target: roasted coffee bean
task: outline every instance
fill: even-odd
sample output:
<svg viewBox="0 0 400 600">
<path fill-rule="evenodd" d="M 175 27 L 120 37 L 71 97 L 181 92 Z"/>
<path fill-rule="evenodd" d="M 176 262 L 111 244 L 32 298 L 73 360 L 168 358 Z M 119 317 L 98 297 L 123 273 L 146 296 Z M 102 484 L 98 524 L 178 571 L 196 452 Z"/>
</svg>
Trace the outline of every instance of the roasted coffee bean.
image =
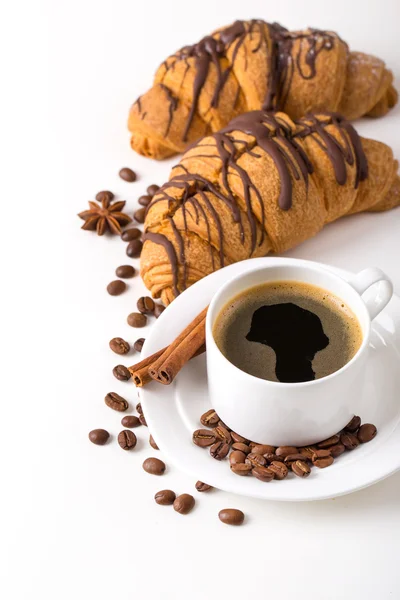
<svg viewBox="0 0 400 600">
<path fill-rule="evenodd" d="M 143 207 L 143 208 L 136 210 L 133 215 L 135 220 L 139 223 L 144 223 L 146 211 L 146 208 Z"/>
<path fill-rule="evenodd" d="M 138 417 L 134 415 L 129 415 L 122 418 L 121 423 L 124 427 L 133 428 L 140 426 L 140 422 Z"/>
<path fill-rule="evenodd" d="M 105 445 L 108 440 L 110 436 L 110 435 L 107 430 L 101 429 L 97 429 L 90 431 L 88 435 L 89 439 L 93 444 L 98 445 Z"/>
<path fill-rule="evenodd" d="M 265 466 L 266 464 L 266 460 L 262 455 L 252 452 L 247 455 L 245 459 L 245 463 L 251 465 L 252 468 L 259 466 Z"/>
<path fill-rule="evenodd" d="M 295 447 L 291 446 L 281 446 L 277 448 L 276 447 L 275 454 L 278 456 L 286 457 L 288 455 L 293 454 L 297 454 L 299 450 Z"/>
<path fill-rule="evenodd" d="M 300 460 L 296 460 L 295 462 L 291 463 L 290 467 L 291 467 L 292 472 L 297 476 L 301 478 L 305 478 L 309 476 L 311 472 L 311 470 L 308 464 L 304 461 Z"/>
<path fill-rule="evenodd" d="M 137 313 L 133 312 L 128 315 L 127 320 L 128 324 L 132 327 L 139 328 L 146 326 L 147 322 L 147 317 L 141 313 Z"/>
<path fill-rule="evenodd" d="M 143 413 L 142 407 L 140 401 L 136 406 L 136 410 L 139 414 L 140 415 L 144 414 Z"/>
<path fill-rule="evenodd" d="M 263 455 L 266 460 L 268 464 L 274 461 L 280 462 L 284 462 L 284 457 L 282 456 L 278 456 L 275 454 L 271 453 L 267 453 Z"/>
<path fill-rule="evenodd" d="M 199 429 L 194 432 L 192 437 L 193 441 L 197 446 L 201 447 L 205 447 L 213 445 L 216 441 L 216 437 L 214 434 L 214 432 L 206 429 Z"/>
<path fill-rule="evenodd" d="M 145 338 L 140 338 L 136 340 L 133 347 L 134 347 L 134 350 L 138 352 L 141 352 L 145 341 Z"/>
<path fill-rule="evenodd" d="M 121 294 L 125 291 L 126 287 L 126 283 L 124 281 L 118 280 L 114 280 L 107 285 L 107 291 L 110 295 L 115 296 L 117 296 Z"/>
<path fill-rule="evenodd" d="M 246 444 L 238 442 L 237 442 L 233 444 L 232 445 L 232 450 L 239 451 L 243 452 L 245 455 L 250 453 L 251 452 L 251 448 Z"/>
<path fill-rule="evenodd" d="M 137 302 L 137 308 L 140 313 L 145 314 L 152 314 L 154 311 L 155 304 L 152 298 L 148 296 L 143 296 L 145 297 L 140 297 L 138 301 Z"/>
<path fill-rule="evenodd" d="M 293 462 L 298 461 L 298 460 L 303 461 L 308 460 L 302 455 L 303 454 L 297 453 L 295 454 L 294 454 L 286 456 L 284 460 L 285 464 L 290 466 Z"/>
<path fill-rule="evenodd" d="M 141 240 L 137 239 L 134 239 L 128 243 L 126 250 L 126 254 L 131 258 L 136 258 L 140 256 L 142 250 L 143 244 Z"/>
<path fill-rule="evenodd" d="M 231 429 L 221 420 L 219 420 L 218 425 L 219 427 L 223 427 L 225 429 L 229 432 L 231 432 Z"/>
<path fill-rule="evenodd" d="M 101 191 L 97 193 L 95 197 L 96 201 L 101 203 L 101 202 L 105 201 L 107 207 L 114 197 L 114 194 L 110 191 Z"/>
<path fill-rule="evenodd" d="M 301 454 L 308 459 L 311 460 L 314 453 L 317 449 L 316 447 L 312 446 L 308 446 L 300 448 L 299 449 L 299 453 Z"/>
<path fill-rule="evenodd" d="M 128 342 L 127 342 L 123 339 L 119 337 L 117 337 L 110 340 L 109 345 L 112 351 L 119 355 L 123 355 L 127 354 L 130 350 L 130 346 Z"/>
<path fill-rule="evenodd" d="M 274 479 L 274 472 L 267 467 L 261 466 L 257 466 L 259 467 L 254 467 L 252 470 L 252 475 L 258 479 L 264 482 L 269 482 Z"/>
<path fill-rule="evenodd" d="M 220 425 L 218 425 L 213 431 L 213 432 L 218 438 L 226 443 L 231 444 L 232 440 L 230 433 L 224 426 Z"/>
<path fill-rule="evenodd" d="M 109 392 L 105 397 L 105 401 L 106 405 L 112 409 L 117 411 L 122 412 L 126 411 L 129 407 L 128 402 L 122 397 L 118 394 L 114 392 Z"/>
<path fill-rule="evenodd" d="M 144 414 L 140 414 L 139 416 L 139 420 L 141 424 L 142 425 L 146 427 L 147 427 L 147 424 Z"/>
<path fill-rule="evenodd" d="M 155 441 L 154 440 L 154 439 L 150 434 L 149 439 L 149 443 L 152 448 L 156 450 L 160 450 L 159 449 Z"/>
<path fill-rule="evenodd" d="M 317 450 L 313 453 L 312 458 L 312 464 L 319 468 L 325 468 L 329 466 L 334 462 L 334 458 L 331 454 L 330 450 L 326 450 L 322 449 L 321 450 Z"/>
<path fill-rule="evenodd" d="M 229 455 L 229 459 L 230 465 L 244 463 L 246 458 L 246 454 L 245 453 L 240 451 L 241 450 L 235 450 Z"/>
<path fill-rule="evenodd" d="M 230 445 L 228 443 L 221 441 L 216 441 L 210 448 L 210 453 L 213 458 L 217 460 L 221 460 L 225 459 L 228 454 L 230 449 Z"/>
<path fill-rule="evenodd" d="M 155 304 L 154 311 L 154 316 L 157 318 L 164 312 L 165 308 L 166 307 L 160 304 Z"/>
<path fill-rule="evenodd" d="M 340 436 L 336 434 L 327 439 L 323 441 L 318 443 L 317 446 L 318 448 L 323 449 L 328 448 L 337 444 L 340 442 Z"/>
<path fill-rule="evenodd" d="M 138 201 L 141 206 L 146 207 L 150 204 L 151 200 L 151 197 L 148 195 L 143 195 L 139 197 Z"/>
<path fill-rule="evenodd" d="M 157 458 L 151 457 L 146 459 L 143 463 L 143 468 L 147 473 L 160 476 L 160 475 L 164 474 L 166 467 L 164 462 Z"/>
<path fill-rule="evenodd" d="M 263 455 L 267 453 L 275 453 L 275 447 L 273 446 L 262 444 L 258 444 L 252 448 L 252 452 L 256 454 Z"/>
<path fill-rule="evenodd" d="M 136 446 L 137 440 L 136 436 L 132 431 L 128 430 L 124 430 L 119 433 L 118 438 L 118 442 L 121 448 L 125 450 L 129 450 L 134 448 Z"/>
<path fill-rule="evenodd" d="M 124 279 L 128 279 L 133 277 L 134 276 L 136 271 L 134 267 L 130 265 L 122 265 L 118 267 L 117 266 L 116 273 L 117 277 Z"/>
<path fill-rule="evenodd" d="M 197 491 L 200 492 L 206 492 L 212 489 L 212 486 L 200 481 L 197 481 L 195 485 Z"/>
<path fill-rule="evenodd" d="M 118 365 L 113 368 L 113 373 L 114 377 L 120 381 L 127 381 L 131 378 L 131 374 L 129 370 L 123 365 Z"/>
<path fill-rule="evenodd" d="M 352 433 L 349 433 L 345 432 L 341 434 L 340 438 L 340 442 L 345 446 L 347 450 L 353 450 L 357 447 L 359 446 L 360 442 L 356 435 Z"/>
<path fill-rule="evenodd" d="M 258 445 L 260 445 L 255 442 L 251 441 L 250 440 L 248 444 L 251 449 Z"/>
<path fill-rule="evenodd" d="M 275 479 L 279 480 L 283 480 L 288 474 L 288 469 L 286 465 L 284 463 L 276 461 L 273 461 L 268 467 L 274 474 Z"/>
<path fill-rule="evenodd" d="M 200 417 L 200 422 L 203 426 L 212 428 L 217 426 L 219 421 L 219 417 L 217 413 L 212 409 L 210 409 Z"/>
<path fill-rule="evenodd" d="M 164 490 L 157 492 L 154 497 L 156 503 L 160 505 L 172 505 L 174 502 L 176 498 L 176 493 L 171 490 Z"/>
<path fill-rule="evenodd" d="M 351 433 L 355 433 L 357 431 L 361 424 L 361 418 L 358 416 L 354 416 L 350 421 L 345 427 L 344 430 Z"/>
<path fill-rule="evenodd" d="M 176 498 L 173 504 L 173 507 L 175 511 L 181 514 L 187 514 L 194 508 L 195 502 L 194 497 L 189 494 L 182 494 Z"/>
<path fill-rule="evenodd" d="M 132 227 L 130 228 L 125 230 L 121 235 L 121 239 L 126 242 L 129 242 L 140 238 L 142 233 L 141 230 L 136 227 Z"/>
<path fill-rule="evenodd" d="M 155 195 L 160 188 L 161 187 L 155 184 L 151 184 L 153 185 L 148 186 L 146 192 L 147 190 L 147 194 L 152 197 Z"/>
<path fill-rule="evenodd" d="M 235 443 L 240 443 L 247 444 L 248 442 L 248 440 L 237 433 L 233 431 L 231 431 L 231 433 L 232 441 Z"/>
<path fill-rule="evenodd" d="M 357 436 L 358 440 L 362 443 L 366 443 L 370 441 L 376 436 L 377 432 L 377 428 L 372 424 L 367 423 L 362 425 L 361 426 L 358 431 Z"/>
<path fill-rule="evenodd" d="M 136 179 L 136 174 L 132 169 L 125 167 L 120 170 L 119 173 L 120 178 L 127 182 L 134 182 Z"/>
<path fill-rule="evenodd" d="M 244 520 L 244 513 L 237 509 L 222 509 L 218 515 L 221 522 L 228 525 L 238 526 L 242 524 Z"/>
<path fill-rule="evenodd" d="M 336 445 L 329 447 L 329 450 L 334 459 L 335 458 L 336 458 L 345 452 L 346 449 L 345 446 L 341 443 L 336 444 Z"/>
<path fill-rule="evenodd" d="M 243 463 L 239 463 L 237 464 L 232 464 L 230 468 L 232 472 L 238 475 L 245 476 L 249 474 L 252 470 L 252 466 L 249 464 Z"/>
</svg>

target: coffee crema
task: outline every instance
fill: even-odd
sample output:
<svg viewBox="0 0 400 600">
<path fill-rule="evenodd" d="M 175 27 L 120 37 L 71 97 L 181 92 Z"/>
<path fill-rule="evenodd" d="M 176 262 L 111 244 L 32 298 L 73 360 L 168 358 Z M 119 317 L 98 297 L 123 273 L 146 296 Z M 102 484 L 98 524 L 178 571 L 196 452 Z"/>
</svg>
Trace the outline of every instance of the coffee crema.
<svg viewBox="0 0 400 600">
<path fill-rule="evenodd" d="M 355 315 L 342 300 L 330 292 L 312 284 L 294 281 L 276 281 L 259 285 L 243 291 L 224 306 L 217 317 L 213 331 L 214 338 L 219 349 L 230 362 L 243 371 L 259 378 L 279 382 L 302 382 L 321 378 L 331 374 L 343 367 L 356 353 L 362 343 L 362 334 L 361 327 Z"/>
</svg>

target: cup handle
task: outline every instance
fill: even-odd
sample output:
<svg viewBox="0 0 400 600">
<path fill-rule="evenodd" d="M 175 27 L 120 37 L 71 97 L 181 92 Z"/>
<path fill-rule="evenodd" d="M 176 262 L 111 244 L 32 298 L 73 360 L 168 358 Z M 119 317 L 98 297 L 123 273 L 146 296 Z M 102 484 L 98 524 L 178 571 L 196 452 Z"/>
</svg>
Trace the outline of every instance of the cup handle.
<svg viewBox="0 0 400 600">
<path fill-rule="evenodd" d="M 365 304 L 371 319 L 372 320 L 383 310 L 390 300 L 393 294 L 393 284 L 387 275 L 380 268 L 366 268 L 347 282 L 362 296 L 368 290 L 373 287 L 363 300 Z"/>
</svg>

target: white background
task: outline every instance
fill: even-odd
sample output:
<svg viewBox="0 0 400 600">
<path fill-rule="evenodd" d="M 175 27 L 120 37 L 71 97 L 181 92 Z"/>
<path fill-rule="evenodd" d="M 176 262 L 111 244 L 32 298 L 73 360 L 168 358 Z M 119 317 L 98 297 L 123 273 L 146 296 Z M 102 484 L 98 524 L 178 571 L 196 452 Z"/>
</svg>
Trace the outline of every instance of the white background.
<svg viewBox="0 0 400 600">
<path fill-rule="evenodd" d="M 104 291 L 118 265 L 128 262 L 123 242 L 81 231 L 76 215 L 100 189 L 110 189 L 127 201 L 130 212 L 148 184 L 166 180 L 172 162 L 156 164 L 131 153 L 126 121 L 130 104 L 150 85 L 155 68 L 170 52 L 237 18 L 263 18 L 295 29 L 308 25 L 336 30 L 353 48 L 381 56 L 400 77 L 399 27 L 400 7 L 397 1 L 242 1 L 71 0 L 63 2 L 15 2 L 1 11 L 2 61 L 5 85 L 2 92 L 3 216 L 1 241 L 3 278 L 2 345 L 3 352 L 0 517 L 0 597 L 5 599 L 103 600 L 122 597 L 143 600 L 195 600 L 205 597 L 327 600 L 400 599 L 400 473 L 367 490 L 334 500 L 305 504 L 284 504 L 251 500 L 217 491 L 200 495 L 194 489 L 195 482 L 169 465 L 167 474 L 159 480 L 140 469 L 143 459 L 156 453 L 147 446 L 147 430 L 137 430 L 139 442 L 134 452 L 123 452 L 114 439 L 120 428 L 120 415 L 104 406 L 103 397 L 109 390 L 118 391 L 135 405 L 135 387 L 115 381 L 110 371 L 119 360 L 108 348 L 109 338 L 120 335 L 132 342 L 138 337 L 125 321 L 142 289 L 138 278 L 130 281 L 128 293 L 114 299 Z M 400 293 L 400 211 L 385 214 L 356 216 L 336 223 L 288 255 L 318 260 L 355 271 L 375 264 L 388 272 Z M 360 122 L 358 131 L 392 145 L 400 158 L 400 107 L 382 120 Z M 186 517 L 153 503 L 153 494 L 164 487 L 196 495 L 196 509 Z M 218 522 L 218 511 L 225 507 L 239 507 L 248 515 L 246 525 L 235 530 Z M 112 443 L 98 448 L 87 441 L 88 430 L 103 426 L 113 434 Z M 123 183 L 116 174 L 122 166 L 132 166 L 140 176 L 135 184 Z"/>
</svg>

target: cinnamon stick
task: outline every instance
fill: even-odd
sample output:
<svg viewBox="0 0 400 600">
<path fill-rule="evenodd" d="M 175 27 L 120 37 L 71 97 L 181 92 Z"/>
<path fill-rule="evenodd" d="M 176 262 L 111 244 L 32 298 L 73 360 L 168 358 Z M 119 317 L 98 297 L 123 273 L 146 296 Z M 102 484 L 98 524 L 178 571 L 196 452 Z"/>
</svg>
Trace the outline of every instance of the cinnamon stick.
<svg viewBox="0 0 400 600">
<path fill-rule="evenodd" d="M 156 360 L 167 350 L 168 346 L 167 346 L 144 359 L 138 363 L 128 368 L 132 376 L 133 381 L 137 387 L 142 387 L 148 383 L 152 381 L 152 380 L 149 374 L 149 369 Z"/>
</svg>

